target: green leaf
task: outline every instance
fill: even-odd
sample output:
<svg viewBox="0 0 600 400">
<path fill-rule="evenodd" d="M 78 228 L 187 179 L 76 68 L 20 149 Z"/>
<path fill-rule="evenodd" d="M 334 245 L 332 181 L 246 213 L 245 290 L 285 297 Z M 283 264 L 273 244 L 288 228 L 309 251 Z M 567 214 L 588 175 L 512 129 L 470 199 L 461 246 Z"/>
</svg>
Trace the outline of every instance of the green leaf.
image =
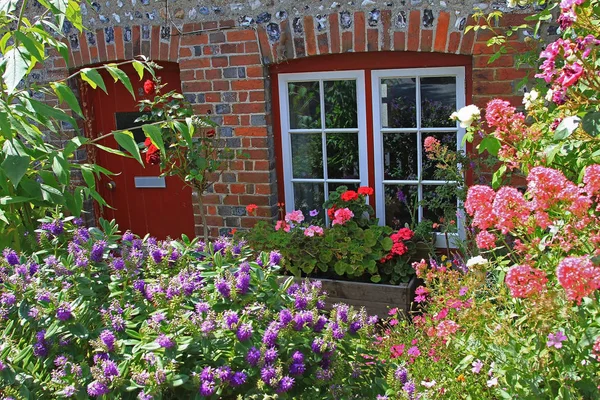
<svg viewBox="0 0 600 400">
<path fill-rule="evenodd" d="M 600 133 L 600 112 L 589 112 L 585 114 L 582 120 L 582 129 L 590 135 L 594 137 L 598 136 Z"/>
<path fill-rule="evenodd" d="M 134 60 L 133 63 L 132 62 L 134 68 L 137 72 L 139 76 L 140 81 L 143 77 L 145 69 L 144 64 L 136 60 Z"/>
<path fill-rule="evenodd" d="M 578 127 L 581 120 L 578 116 L 572 116 L 562 120 L 562 121 L 558 126 L 555 132 L 554 136 L 554 140 L 563 140 L 569 137 Z"/>
<path fill-rule="evenodd" d="M 82 118 L 84 117 L 77 98 L 73 92 L 65 83 L 61 82 L 52 82 L 51 86 L 58 98 L 61 103 L 65 103 L 66 102 L 69 107 Z"/>
<path fill-rule="evenodd" d="M 4 13 L 7 14 L 12 13 L 15 11 L 18 0 L 4 0 L 0 1 L 0 13 Z"/>
<path fill-rule="evenodd" d="M 163 142 L 161 129 L 155 125 L 144 125 L 142 128 L 144 132 L 152 141 L 155 146 L 159 149 L 161 153 L 165 154 L 164 142 Z"/>
<path fill-rule="evenodd" d="M 104 82 L 99 72 L 95 69 L 88 68 L 84 68 L 80 70 L 82 80 L 87 82 L 94 89 L 99 87 L 106 93 L 108 93 Z"/>
<path fill-rule="evenodd" d="M 127 89 L 131 94 L 135 100 L 135 94 L 130 80 L 125 72 L 120 69 L 114 64 L 109 64 L 105 66 L 105 67 L 111 75 L 115 82 L 120 81 Z"/>
<path fill-rule="evenodd" d="M 489 154 L 494 155 L 492 156 L 497 156 L 499 151 L 501 147 L 501 142 L 495 137 L 490 135 L 486 135 L 482 140 L 478 146 L 479 155 L 480 154 L 487 150 Z"/>
<path fill-rule="evenodd" d="M 52 169 L 57 178 L 60 183 L 64 185 L 68 185 L 69 175 L 69 166 L 66 160 L 60 154 L 54 157 L 52 164 Z"/>
<path fill-rule="evenodd" d="M 30 162 L 30 157 L 23 150 L 19 142 L 15 140 L 5 141 L 3 148 L 3 151 L 5 158 L 1 165 L 3 171 L 16 189 L 18 185 L 27 172 Z"/>
<path fill-rule="evenodd" d="M 5 70 L 2 77 L 6 85 L 6 91 L 8 95 L 13 93 L 17 86 L 27 73 L 31 62 L 28 57 L 28 54 L 25 48 L 21 46 L 10 49 L 4 56 Z"/>
<path fill-rule="evenodd" d="M 113 154 L 128 158 L 130 158 L 132 157 L 128 154 L 124 152 L 117 149 L 115 149 L 102 145 L 101 145 L 97 143 L 93 143 L 95 144 L 93 145 L 102 150 L 110 153 Z"/>
<path fill-rule="evenodd" d="M 23 44 L 31 56 L 33 56 L 35 60 L 39 62 L 43 62 L 45 58 L 44 53 L 44 47 L 43 42 L 39 41 L 33 41 L 30 37 L 19 31 L 14 31 L 15 40 Z"/>
<path fill-rule="evenodd" d="M 393 246 L 393 242 L 391 238 L 387 237 L 385 237 L 380 241 L 383 249 L 385 251 L 389 251 L 391 250 Z"/>
<path fill-rule="evenodd" d="M 83 24 L 81 11 L 79 1 L 69 0 L 67 8 L 65 12 L 66 17 L 73 25 L 78 31 L 82 32 L 84 28 Z"/>
<path fill-rule="evenodd" d="M 114 132 L 114 137 L 118 144 L 128 152 L 144 167 L 141 157 L 140 153 L 139 148 L 135 140 L 132 132 L 128 131 L 122 131 L 120 132 Z"/>
<path fill-rule="evenodd" d="M 492 188 L 496 190 L 500 185 L 502 181 L 502 178 L 505 173 L 507 168 L 506 165 L 502 165 L 498 170 L 494 172 L 492 179 Z"/>
</svg>

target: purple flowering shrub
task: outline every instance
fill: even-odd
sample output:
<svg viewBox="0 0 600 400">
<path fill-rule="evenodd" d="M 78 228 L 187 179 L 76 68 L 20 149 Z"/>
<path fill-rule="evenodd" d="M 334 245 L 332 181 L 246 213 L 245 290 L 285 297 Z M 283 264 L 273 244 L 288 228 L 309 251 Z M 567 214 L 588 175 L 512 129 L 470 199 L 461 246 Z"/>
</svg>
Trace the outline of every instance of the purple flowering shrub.
<svg viewBox="0 0 600 400">
<path fill-rule="evenodd" d="M 254 398 L 276 395 L 280 398 L 372 398 L 384 391 L 381 364 L 373 359 L 376 351 L 370 346 L 377 319 L 345 305 L 337 305 L 329 312 L 324 310 L 324 296 L 319 283 L 282 281 L 278 273 L 281 256 L 275 252 L 262 254 L 255 261 L 244 244 L 222 237 L 209 244 L 199 240 L 159 241 L 151 237 L 140 238 L 129 232 L 119 236 L 116 225 L 102 221 L 102 229 L 80 227 L 78 219 L 46 220 L 37 231 L 39 248 L 32 254 L 19 254 L 9 249 L 4 250 L 0 265 L 0 397 L 29 398 L 232 398 L 238 395 Z"/>
</svg>

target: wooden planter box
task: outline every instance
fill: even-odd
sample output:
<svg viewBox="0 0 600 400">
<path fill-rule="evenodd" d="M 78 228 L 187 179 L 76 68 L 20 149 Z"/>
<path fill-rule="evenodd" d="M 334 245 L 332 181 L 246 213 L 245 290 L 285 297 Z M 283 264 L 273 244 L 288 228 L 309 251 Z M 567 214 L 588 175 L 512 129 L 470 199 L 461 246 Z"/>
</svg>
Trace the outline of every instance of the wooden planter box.
<svg viewBox="0 0 600 400">
<path fill-rule="evenodd" d="M 354 306 L 356 308 L 364 307 L 369 315 L 376 315 L 382 318 L 387 316 L 389 309 L 396 308 L 403 310 L 406 314 L 410 311 L 416 289 L 419 285 L 419 280 L 414 276 L 410 282 L 397 285 L 379 284 L 326 279 L 314 278 L 308 278 L 308 279 L 321 281 L 323 289 L 327 293 L 326 306 L 329 310 L 335 303 L 343 303 Z"/>
</svg>

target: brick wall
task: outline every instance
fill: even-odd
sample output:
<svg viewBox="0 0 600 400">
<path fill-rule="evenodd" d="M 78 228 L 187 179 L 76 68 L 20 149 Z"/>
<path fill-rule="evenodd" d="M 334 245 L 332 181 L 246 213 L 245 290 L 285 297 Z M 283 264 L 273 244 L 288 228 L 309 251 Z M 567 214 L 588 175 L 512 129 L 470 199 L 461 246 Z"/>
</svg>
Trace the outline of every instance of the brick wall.
<svg viewBox="0 0 600 400">
<path fill-rule="evenodd" d="M 287 13 L 260 14 L 256 21 L 248 16 L 236 20 L 227 18 L 198 22 L 182 22 L 179 27 L 145 24 L 101 27 L 94 31 L 69 36 L 72 58 L 71 69 L 109 61 L 129 59 L 142 53 L 155 61 L 179 62 L 182 92 L 199 114 L 210 114 L 221 126 L 221 133 L 231 148 L 242 150 L 246 157 L 237 158 L 205 197 L 211 235 L 215 236 L 232 228 L 249 228 L 259 219 L 273 219 L 277 214 L 277 184 L 270 98 L 270 81 L 267 66 L 305 57 L 314 57 L 317 64 L 319 55 L 353 52 L 417 51 L 469 55 L 473 57 L 473 103 L 482 106 L 491 98 L 500 96 L 520 105 L 521 97 L 516 91 L 516 83 L 532 71 L 515 70 L 515 52 L 526 50 L 522 39 L 508 42 L 514 48 L 490 65 L 489 58 L 494 51 L 484 44 L 490 36 L 489 31 L 465 32 L 465 26 L 473 22 L 466 14 L 441 9 L 416 8 L 404 11 L 385 9 L 339 11 L 323 14 L 287 17 Z M 508 14 L 501 23 L 502 27 L 523 23 L 524 14 Z M 259 206 L 257 216 L 245 216 L 245 206 L 254 202 Z M 197 232 L 202 231 L 196 216 Z M 52 69 L 64 67 L 54 64 Z"/>
</svg>

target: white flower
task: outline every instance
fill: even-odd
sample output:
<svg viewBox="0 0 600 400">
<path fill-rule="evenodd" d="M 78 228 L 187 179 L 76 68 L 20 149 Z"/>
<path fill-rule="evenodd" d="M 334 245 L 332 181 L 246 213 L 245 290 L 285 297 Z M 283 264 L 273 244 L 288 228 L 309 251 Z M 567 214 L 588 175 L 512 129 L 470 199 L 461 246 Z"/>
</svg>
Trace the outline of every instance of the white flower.
<svg viewBox="0 0 600 400">
<path fill-rule="evenodd" d="M 476 265 L 484 265 L 488 263 L 488 260 L 484 258 L 481 256 L 478 256 L 470 258 L 465 265 L 470 268 Z"/>
<path fill-rule="evenodd" d="M 529 109 L 534 102 L 539 98 L 539 92 L 537 92 L 534 88 L 530 91 L 525 93 L 522 101 L 525 106 L 526 109 Z"/>
<path fill-rule="evenodd" d="M 431 388 L 436 385 L 436 381 L 434 380 L 430 381 L 422 381 L 421 384 L 427 388 Z"/>
<path fill-rule="evenodd" d="M 516 7 L 517 3 L 517 1 L 515 0 L 507 0 L 507 5 L 509 8 L 513 8 Z"/>
<path fill-rule="evenodd" d="M 497 386 L 498 384 L 498 380 L 495 376 L 487 381 L 487 385 L 488 387 Z"/>
<path fill-rule="evenodd" d="M 473 105 L 469 105 L 464 107 L 457 111 L 452 113 L 449 119 L 456 120 L 460 121 L 460 127 L 465 128 L 469 127 L 473 122 L 474 120 L 479 118 L 481 114 L 480 110 L 477 106 Z"/>
<path fill-rule="evenodd" d="M 546 97 L 545 95 L 545 100 L 549 102 L 552 101 L 554 91 L 553 89 L 549 89 L 547 92 Z"/>
</svg>

